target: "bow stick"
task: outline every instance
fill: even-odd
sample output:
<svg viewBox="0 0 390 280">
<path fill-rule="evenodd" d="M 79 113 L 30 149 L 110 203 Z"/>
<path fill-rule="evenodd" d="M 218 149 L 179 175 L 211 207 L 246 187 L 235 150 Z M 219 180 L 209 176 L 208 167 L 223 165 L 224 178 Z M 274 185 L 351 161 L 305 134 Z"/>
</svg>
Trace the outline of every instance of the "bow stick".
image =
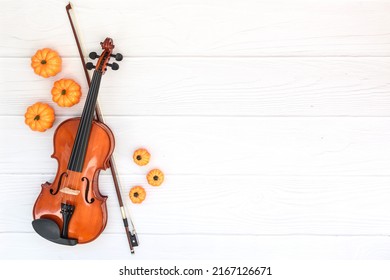
<svg viewBox="0 0 390 280">
<path fill-rule="evenodd" d="M 134 248 L 132 247 L 138 246 L 138 240 L 134 225 L 130 216 L 129 216 L 131 231 L 129 229 L 129 225 L 125 209 L 122 198 L 120 185 L 119 180 L 116 175 L 117 174 L 116 169 L 115 161 L 113 156 L 110 157 L 109 164 L 114 184 L 119 204 L 124 225 L 125 230 L 127 237 L 131 253 L 134 254 Z M 72 10 L 72 6 L 70 2 L 66 7 L 66 9 L 70 23 L 74 36 L 83 67 L 87 82 L 90 87 L 91 79 L 86 67 L 84 56 L 79 39 L 78 38 L 76 29 L 71 17 L 70 12 Z M 96 119 L 100 122 L 104 123 L 104 122 L 100 107 L 98 102 L 96 102 L 95 114 Z"/>
</svg>

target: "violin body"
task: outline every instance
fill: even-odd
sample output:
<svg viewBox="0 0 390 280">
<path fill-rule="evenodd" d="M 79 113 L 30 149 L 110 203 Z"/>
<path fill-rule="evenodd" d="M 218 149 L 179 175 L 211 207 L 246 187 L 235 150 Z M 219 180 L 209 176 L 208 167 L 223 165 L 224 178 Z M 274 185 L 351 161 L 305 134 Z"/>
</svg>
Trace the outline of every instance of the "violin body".
<svg viewBox="0 0 390 280">
<path fill-rule="evenodd" d="M 58 160 L 58 167 L 55 179 L 52 184 L 48 183 L 43 184 L 41 191 L 34 205 L 32 226 L 37 233 L 46 239 L 55 243 L 72 246 L 78 244 L 90 242 L 98 237 L 105 228 L 107 221 L 106 197 L 99 192 L 98 179 L 100 170 L 108 168 L 112 164 L 111 159 L 115 144 L 113 133 L 105 124 L 94 119 L 94 115 L 101 79 L 108 66 L 115 70 L 120 67 L 115 63 L 108 63 L 112 56 L 119 60 L 123 57 L 119 54 L 111 54 L 114 47 L 112 38 L 106 38 L 101 44 L 103 51 L 99 57 L 95 52 L 92 57 L 99 58 L 96 66 L 89 62 L 86 66 L 91 70 L 95 68 L 81 117 L 67 120 L 61 123 L 56 130 L 54 136 L 54 152 L 52 157 Z"/>
<path fill-rule="evenodd" d="M 86 149 L 85 161 L 81 172 L 72 171 L 67 169 L 68 162 L 72 151 L 80 121 L 80 118 L 72 118 L 61 123 L 58 127 L 54 135 L 54 152 L 52 157 L 58 160 L 58 168 L 56 176 L 52 184 L 46 183 L 42 185 L 42 189 L 35 203 L 33 210 L 33 215 L 34 219 L 49 219 L 57 223 L 61 232 L 64 226 L 61 206 L 63 203 L 74 206 L 74 210 L 67 226 L 67 238 L 71 239 L 75 239 L 80 243 L 86 243 L 91 241 L 98 237 L 105 228 L 107 220 L 106 197 L 100 193 L 98 185 L 98 178 L 100 170 L 108 168 L 108 162 L 112 154 L 114 147 L 114 137 L 112 131 L 104 124 L 93 120 L 87 151 Z M 78 190 L 74 192 L 68 190 Z M 65 189 L 69 191 L 63 191 Z"/>
</svg>

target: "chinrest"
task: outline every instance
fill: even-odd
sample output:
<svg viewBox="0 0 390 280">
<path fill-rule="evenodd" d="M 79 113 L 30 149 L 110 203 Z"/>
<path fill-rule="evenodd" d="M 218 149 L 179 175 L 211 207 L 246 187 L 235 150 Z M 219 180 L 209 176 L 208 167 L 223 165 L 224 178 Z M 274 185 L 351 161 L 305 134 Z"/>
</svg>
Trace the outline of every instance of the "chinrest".
<svg viewBox="0 0 390 280">
<path fill-rule="evenodd" d="M 41 218 L 32 221 L 32 225 L 34 229 L 39 235 L 48 240 L 58 244 L 72 246 L 76 245 L 78 243 L 77 239 L 70 239 L 61 237 L 60 230 L 59 226 L 52 220 L 43 218 Z"/>
</svg>

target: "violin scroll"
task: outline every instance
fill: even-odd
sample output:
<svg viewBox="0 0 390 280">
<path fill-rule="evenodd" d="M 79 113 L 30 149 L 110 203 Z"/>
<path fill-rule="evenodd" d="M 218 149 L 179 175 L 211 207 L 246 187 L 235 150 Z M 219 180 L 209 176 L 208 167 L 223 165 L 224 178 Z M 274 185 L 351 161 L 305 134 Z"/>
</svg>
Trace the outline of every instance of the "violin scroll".
<svg viewBox="0 0 390 280">
<path fill-rule="evenodd" d="M 95 52 L 91 52 L 89 55 L 90 58 L 94 60 L 94 59 L 99 58 L 95 66 L 92 62 L 90 62 L 86 63 L 86 68 L 89 70 L 95 69 L 103 74 L 104 74 L 107 69 L 107 67 L 111 67 L 113 71 L 114 70 L 118 70 L 120 66 L 116 63 L 109 63 L 110 57 L 114 57 L 116 61 L 120 61 L 123 59 L 123 55 L 119 53 L 115 54 L 111 54 L 115 46 L 112 39 L 111 38 L 107 38 L 102 42 L 100 43 L 103 50 L 102 54 L 100 56 Z"/>
</svg>

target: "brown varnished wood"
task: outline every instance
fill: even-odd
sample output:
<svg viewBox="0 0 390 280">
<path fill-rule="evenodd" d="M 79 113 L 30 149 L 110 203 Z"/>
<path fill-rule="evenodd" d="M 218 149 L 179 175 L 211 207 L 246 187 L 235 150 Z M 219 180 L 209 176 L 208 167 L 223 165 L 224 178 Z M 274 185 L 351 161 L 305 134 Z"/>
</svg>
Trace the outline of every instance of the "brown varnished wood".
<svg viewBox="0 0 390 280">
<path fill-rule="evenodd" d="M 112 154 L 114 147 L 114 137 L 110 129 L 104 124 L 97 121 L 93 121 L 91 132 L 83 168 L 81 172 L 76 172 L 67 170 L 69 159 L 75 139 L 80 120 L 80 118 L 73 118 L 65 121 L 58 126 L 53 138 L 54 150 L 52 157 L 58 160 L 58 167 L 56 176 L 52 184 L 48 183 L 43 184 L 41 191 L 34 205 L 33 212 L 34 219 L 47 218 L 56 222 L 62 230 L 62 224 L 61 203 L 69 203 L 75 206 L 75 210 L 69 223 L 68 238 L 77 239 L 79 243 L 86 243 L 91 241 L 98 237 L 105 228 L 107 221 L 106 197 L 100 193 L 98 185 L 98 177 L 100 170 L 105 169 L 109 167 L 109 160 Z M 60 180 L 60 175 L 67 171 L 68 177 L 64 177 L 61 184 L 61 188 L 66 187 L 79 190 L 80 194 L 74 195 L 66 194 L 60 191 L 54 195 L 50 193 L 51 189 L 56 190 Z M 88 203 L 85 198 L 86 186 L 86 181 L 80 180 L 85 176 L 90 182 L 90 188 L 88 192 L 88 200 L 94 199 L 94 202 Z"/>
<path fill-rule="evenodd" d="M 134 253 L 134 249 L 133 246 L 138 246 L 138 239 L 132 219 L 129 216 L 130 225 L 128 221 L 126 213 L 126 209 L 124 206 L 122 198 L 119 180 L 118 181 L 114 157 L 112 156 L 109 162 L 112 177 L 116 192 L 119 205 L 121 210 L 121 214 L 126 235 L 131 253 Z M 66 6 L 66 10 L 70 24 L 75 40 L 76 44 L 83 67 L 84 72 L 88 86 L 92 85 L 91 84 L 91 80 L 87 70 L 86 64 L 84 59 L 85 55 L 83 54 L 79 38 L 78 37 L 76 29 L 73 23 L 72 17 L 70 12 L 72 8 L 71 2 Z M 95 115 L 97 120 L 104 123 L 98 102 L 97 101 L 95 109 L 96 114 Z M 131 231 L 130 233 L 129 226 L 131 226 Z"/>
</svg>

